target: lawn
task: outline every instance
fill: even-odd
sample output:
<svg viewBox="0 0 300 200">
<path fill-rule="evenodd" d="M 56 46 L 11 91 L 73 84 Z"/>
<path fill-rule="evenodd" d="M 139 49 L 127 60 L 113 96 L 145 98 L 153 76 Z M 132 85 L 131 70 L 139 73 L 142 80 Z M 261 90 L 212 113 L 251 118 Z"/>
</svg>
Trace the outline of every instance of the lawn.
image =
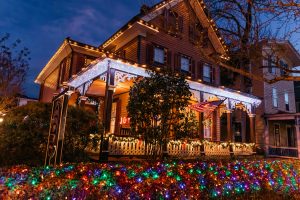
<svg viewBox="0 0 300 200">
<path fill-rule="evenodd" d="M 300 174 L 298 166 L 293 165 L 292 161 L 276 160 L 238 160 L 236 161 L 175 161 L 153 162 L 110 163 L 102 164 L 92 163 L 64 164 L 56 168 L 48 167 L 39 167 L 17 166 L 0 169 L 0 199 L 67 199 L 101 199 L 221 199 L 278 199 L 287 198 L 285 199 L 299 198 Z"/>
</svg>

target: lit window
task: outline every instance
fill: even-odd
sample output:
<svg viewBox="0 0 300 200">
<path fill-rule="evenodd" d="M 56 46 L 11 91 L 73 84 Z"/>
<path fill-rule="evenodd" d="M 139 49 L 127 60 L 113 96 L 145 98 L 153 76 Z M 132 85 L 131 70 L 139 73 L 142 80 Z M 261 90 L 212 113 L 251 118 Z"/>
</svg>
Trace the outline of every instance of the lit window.
<svg viewBox="0 0 300 200">
<path fill-rule="evenodd" d="M 211 81 L 211 66 L 210 66 L 206 64 L 203 66 L 203 81 L 208 82 L 210 83 Z"/>
<path fill-rule="evenodd" d="M 159 64 L 164 64 L 165 58 L 164 60 L 165 54 L 164 50 L 163 48 L 155 47 L 154 50 L 154 62 L 161 63 Z"/>
<path fill-rule="evenodd" d="M 277 90 L 278 89 L 274 88 L 272 90 L 273 106 L 276 107 L 278 107 L 278 99 Z"/>
<path fill-rule="evenodd" d="M 289 111 L 289 96 L 287 92 L 285 92 L 284 97 L 286 110 Z"/>
<path fill-rule="evenodd" d="M 190 60 L 190 59 L 184 56 L 181 56 L 181 70 L 185 72 L 189 72 Z"/>
</svg>

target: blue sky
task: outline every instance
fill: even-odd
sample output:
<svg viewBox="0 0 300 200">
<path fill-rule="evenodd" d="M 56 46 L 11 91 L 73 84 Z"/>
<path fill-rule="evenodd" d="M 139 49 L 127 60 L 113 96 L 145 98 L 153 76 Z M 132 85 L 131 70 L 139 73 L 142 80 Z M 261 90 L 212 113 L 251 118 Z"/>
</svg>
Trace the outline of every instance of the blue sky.
<svg viewBox="0 0 300 200">
<path fill-rule="evenodd" d="M 35 78 L 60 45 L 64 38 L 69 37 L 79 41 L 98 46 L 100 44 L 131 18 L 138 13 L 143 0 L 0 0 L 0 37 L 5 33 L 11 33 L 11 39 L 22 39 L 22 45 L 28 47 L 31 52 L 31 57 L 30 68 L 24 88 L 27 95 L 31 97 L 38 97 L 39 86 L 33 82 Z"/>
<path fill-rule="evenodd" d="M 28 96 L 38 98 L 39 86 L 34 83 L 34 79 L 54 53 L 65 38 L 69 37 L 82 42 L 97 46 L 103 42 L 126 22 L 139 12 L 139 9 L 143 2 L 155 3 L 160 0 L 0 0 L 0 37 L 5 33 L 11 33 L 11 39 L 21 39 L 24 46 L 30 49 L 31 53 L 31 57 L 30 68 L 24 88 L 25 92 Z M 292 43 L 299 49 L 298 37 L 293 39 Z"/>
</svg>

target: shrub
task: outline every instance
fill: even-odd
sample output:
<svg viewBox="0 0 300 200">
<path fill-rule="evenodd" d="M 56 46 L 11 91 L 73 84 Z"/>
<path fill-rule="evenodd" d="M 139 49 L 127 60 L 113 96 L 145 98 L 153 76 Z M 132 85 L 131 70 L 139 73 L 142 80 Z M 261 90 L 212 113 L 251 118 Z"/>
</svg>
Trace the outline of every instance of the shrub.
<svg viewBox="0 0 300 200">
<path fill-rule="evenodd" d="M 43 164 L 45 155 L 49 130 L 49 124 L 51 112 L 51 104 L 39 103 L 30 103 L 30 104 L 20 107 L 15 108 L 6 115 L 3 122 L 0 126 L 0 165 L 28 164 L 29 165 L 39 165 Z M 93 113 L 77 107 L 69 107 L 68 112 L 65 136 L 63 159 L 65 161 L 83 161 L 87 159 L 87 157 L 84 153 L 84 149 L 89 141 L 89 134 L 97 132 L 97 116 Z"/>
</svg>

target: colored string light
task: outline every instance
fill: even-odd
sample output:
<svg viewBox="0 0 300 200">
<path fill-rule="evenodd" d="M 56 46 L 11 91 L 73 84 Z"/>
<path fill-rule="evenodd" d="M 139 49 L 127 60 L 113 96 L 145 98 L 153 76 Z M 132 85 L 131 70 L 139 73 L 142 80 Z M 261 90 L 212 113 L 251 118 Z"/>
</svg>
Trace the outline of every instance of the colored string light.
<svg viewBox="0 0 300 200">
<path fill-rule="evenodd" d="M 149 163 L 145 162 L 126 164 L 97 164 L 93 163 L 67 164 L 62 165 L 57 168 L 48 167 L 33 168 L 22 166 L 17 166 L 0 170 L 0 199 L 66 199 L 86 199 L 84 198 L 107 199 L 129 198 L 132 199 L 172 199 L 176 198 L 185 199 L 232 197 L 248 194 L 252 194 L 265 191 L 272 191 L 280 194 L 299 195 L 300 177 L 300 173 L 291 163 L 283 161 L 259 160 L 261 161 L 246 161 L 218 162 L 209 161 L 205 162 L 196 161 L 194 162 L 163 162 Z"/>
</svg>

